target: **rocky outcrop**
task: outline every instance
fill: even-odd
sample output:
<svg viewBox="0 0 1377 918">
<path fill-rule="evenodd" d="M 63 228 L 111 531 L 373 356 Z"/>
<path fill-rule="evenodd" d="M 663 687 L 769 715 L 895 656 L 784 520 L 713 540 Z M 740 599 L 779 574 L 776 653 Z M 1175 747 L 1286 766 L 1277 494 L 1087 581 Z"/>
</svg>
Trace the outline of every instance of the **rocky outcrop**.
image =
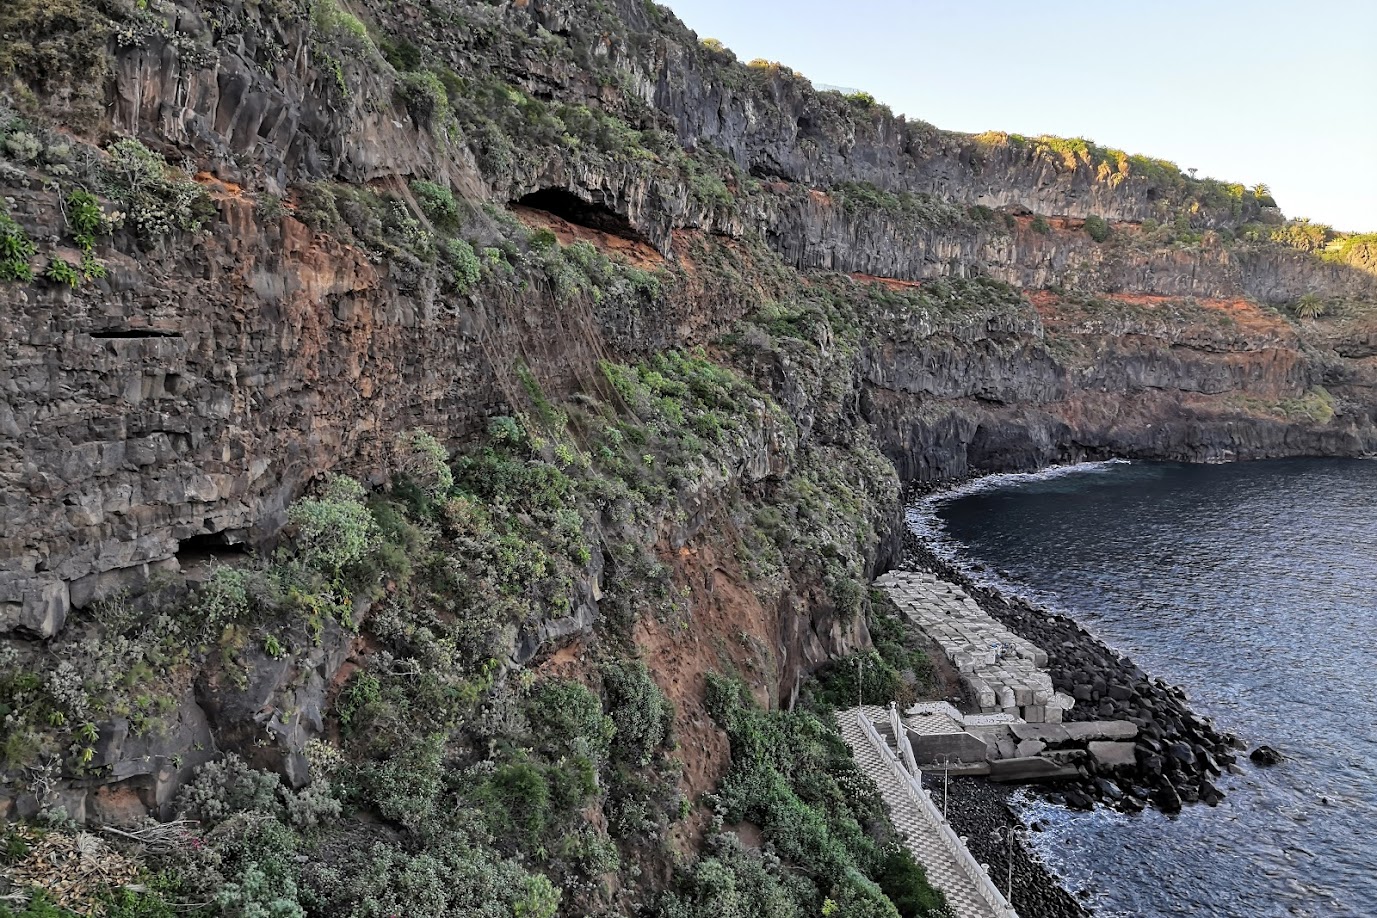
<svg viewBox="0 0 1377 918">
<path fill-rule="evenodd" d="M 1307 293 L 1338 299 L 1377 300 L 1377 277 L 1340 263 L 1324 263 L 1305 253 L 1273 245 L 1225 244 L 1215 237 L 1188 247 L 1162 246 L 1145 241 L 1140 226 L 1123 224 L 1109 241 L 1097 244 L 1083 229 L 1084 220 L 1052 219 L 1041 233 L 1027 217 L 973 220 L 966 213 L 923 216 L 846 203 L 823 193 L 804 193 L 788 185 L 774 186 L 758 212 L 769 244 L 789 263 L 803 269 L 819 269 L 910 280 L 947 276 L 989 276 L 1021 288 L 1038 289 L 1059 286 L 1110 292 L 1126 292 L 1173 297 L 1224 298 L 1244 296 L 1266 303 L 1291 304 Z"/>
</svg>

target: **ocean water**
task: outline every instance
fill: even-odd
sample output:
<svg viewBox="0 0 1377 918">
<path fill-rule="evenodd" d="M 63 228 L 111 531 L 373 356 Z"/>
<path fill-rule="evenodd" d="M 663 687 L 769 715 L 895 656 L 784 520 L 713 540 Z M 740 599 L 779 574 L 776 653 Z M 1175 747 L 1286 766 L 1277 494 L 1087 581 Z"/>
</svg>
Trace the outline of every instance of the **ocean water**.
<svg viewBox="0 0 1377 918">
<path fill-rule="evenodd" d="M 1077 466 L 1031 475 L 996 476 L 910 508 L 910 524 L 944 555 L 986 583 L 1070 614 L 1109 645 L 1129 654 L 1151 674 L 1184 686 L 1194 708 L 1250 743 L 1272 745 L 1288 757 L 1284 764 L 1263 770 L 1240 758 L 1246 774 L 1221 780 L 1228 799 L 1216 808 L 1194 806 L 1172 819 L 1153 811 L 1133 817 L 1104 812 L 1077 815 L 1024 797 L 1023 818 L 1047 825 L 1034 842 L 1071 888 L 1087 895 L 1105 916 L 1377 916 L 1377 460 L 1290 460 L 1206 466 L 1114 462 Z"/>
</svg>

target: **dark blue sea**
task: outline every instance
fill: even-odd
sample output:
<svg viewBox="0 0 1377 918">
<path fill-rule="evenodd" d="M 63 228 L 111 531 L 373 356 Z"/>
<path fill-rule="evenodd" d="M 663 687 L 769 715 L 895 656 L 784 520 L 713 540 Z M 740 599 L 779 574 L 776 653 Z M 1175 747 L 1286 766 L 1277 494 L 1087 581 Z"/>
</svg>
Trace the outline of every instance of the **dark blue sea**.
<svg viewBox="0 0 1377 918">
<path fill-rule="evenodd" d="M 1101 462 L 1029 475 L 995 476 L 911 508 L 910 524 L 943 554 L 985 583 L 1064 612 L 1152 673 L 1185 687 L 1194 708 L 1250 743 L 1274 745 L 1288 760 L 1265 770 L 1240 759 L 1246 773 L 1220 782 L 1228 797 L 1219 807 L 1191 806 L 1178 817 L 1070 812 L 1024 798 L 1023 817 L 1050 827 L 1032 836 L 1045 858 L 1073 890 L 1085 892 L 1105 916 L 1377 916 L 1377 460 L 1288 460 L 1218 465 Z"/>
</svg>

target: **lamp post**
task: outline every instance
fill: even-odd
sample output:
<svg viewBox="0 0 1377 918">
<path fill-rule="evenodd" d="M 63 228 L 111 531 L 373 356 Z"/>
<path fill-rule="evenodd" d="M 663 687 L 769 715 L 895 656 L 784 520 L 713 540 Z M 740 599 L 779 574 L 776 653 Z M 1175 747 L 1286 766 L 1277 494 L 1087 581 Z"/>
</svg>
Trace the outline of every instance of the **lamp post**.
<svg viewBox="0 0 1377 918">
<path fill-rule="evenodd" d="M 1012 892 L 1012 879 L 1015 833 L 1012 826 L 1002 826 L 994 829 L 991 834 L 993 839 L 997 844 L 1002 841 L 1007 842 L 1007 872 L 1005 898 L 1012 910 L 1013 905 Z"/>
<path fill-rule="evenodd" d="M 864 658 L 862 654 L 857 654 L 856 658 L 857 672 L 858 709 L 863 706 L 863 670 Z"/>
<path fill-rule="evenodd" d="M 941 767 L 943 775 L 943 794 L 942 815 L 944 822 L 947 818 L 948 792 L 948 776 L 950 767 L 964 765 L 964 762 L 958 757 L 954 761 L 949 753 L 944 753 L 937 756 L 935 760 L 937 764 Z"/>
</svg>

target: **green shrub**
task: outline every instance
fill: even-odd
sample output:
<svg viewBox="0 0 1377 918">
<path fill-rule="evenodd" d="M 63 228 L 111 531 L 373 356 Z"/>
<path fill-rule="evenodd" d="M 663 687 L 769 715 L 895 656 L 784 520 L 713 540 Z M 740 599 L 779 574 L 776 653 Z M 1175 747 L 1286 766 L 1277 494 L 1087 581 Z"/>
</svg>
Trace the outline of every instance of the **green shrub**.
<svg viewBox="0 0 1377 918">
<path fill-rule="evenodd" d="M 1313 423 L 1328 424 L 1335 415 L 1335 407 L 1332 395 L 1324 387 L 1316 387 L 1309 390 L 1301 397 L 1282 400 L 1278 406 L 1281 412 L 1291 420 L 1306 420 Z"/>
<path fill-rule="evenodd" d="M 652 679 L 644 663 L 640 661 L 612 661 L 603 665 L 602 672 L 610 715 L 615 726 L 611 750 L 616 759 L 633 767 L 649 765 L 657 751 L 669 745 L 672 711 L 668 700 Z"/>
<path fill-rule="evenodd" d="M 288 208 L 280 196 L 268 193 L 262 193 L 255 196 L 256 202 L 261 219 L 270 223 L 278 221 L 288 214 Z"/>
<path fill-rule="evenodd" d="M 1046 219 L 1041 215 L 1036 215 L 1031 222 L 1030 227 L 1034 232 L 1045 235 L 1049 233 L 1051 229 L 1050 225 Z"/>
<path fill-rule="evenodd" d="M 542 875 L 527 872 L 516 860 L 501 858 L 496 852 L 458 833 L 445 831 L 432 836 L 423 849 L 414 852 L 383 842 L 343 845 L 331 863 L 309 866 L 303 884 L 309 889 L 315 913 L 340 918 L 379 918 L 383 916 L 424 916 L 438 918 L 465 918 L 469 916 L 508 915 L 526 918 L 554 918 L 560 897 L 559 891 Z"/>
<path fill-rule="evenodd" d="M 104 79 L 109 70 L 110 51 L 108 46 L 114 25 L 104 5 L 84 0 L 6 0 L 0 8 L 0 77 L 7 87 L 16 79 L 44 97 L 55 97 L 70 90 L 70 98 L 64 98 L 64 106 L 72 106 L 85 114 L 86 104 L 103 98 Z"/>
<path fill-rule="evenodd" d="M 822 910 L 823 918 L 899 918 L 899 912 L 878 885 L 853 868 L 846 871 L 844 879 L 834 887 Z"/>
<path fill-rule="evenodd" d="M 562 894 L 547 878 L 539 874 L 534 874 L 526 880 L 524 894 L 512 903 L 514 918 L 553 918 L 558 912 Z"/>
<path fill-rule="evenodd" d="M 215 635 L 225 627 L 243 621 L 250 609 L 249 574 L 242 569 L 218 564 L 200 588 L 196 597 L 196 611 L 207 635 Z"/>
<path fill-rule="evenodd" d="M 379 47 L 385 58 L 395 69 L 401 72 L 412 71 L 420 69 L 422 62 L 422 53 L 415 45 L 404 39 L 395 39 L 385 36 L 379 42 Z"/>
<path fill-rule="evenodd" d="M 18 162 L 27 164 L 37 162 L 43 153 L 43 143 L 36 135 L 27 131 L 14 131 L 5 137 L 3 145 L 4 152 L 12 159 Z"/>
<path fill-rule="evenodd" d="M 44 272 L 44 278 L 56 284 L 65 285 L 71 288 L 76 288 L 81 284 L 82 274 L 77 268 L 59 257 L 52 257 L 49 262 Z"/>
<path fill-rule="evenodd" d="M 103 900 L 105 918 L 177 918 L 178 909 L 155 889 L 138 891 L 127 888 L 111 891 Z"/>
<path fill-rule="evenodd" d="M 460 222 L 459 206 L 452 191 L 449 187 L 423 180 L 414 180 L 410 186 L 428 219 L 439 229 L 449 231 L 457 230 Z"/>
<path fill-rule="evenodd" d="M 821 710 L 853 707 L 860 698 L 861 703 L 882 705 L 909 700 L 904 697 L 904 684 L 897 669 L 873 650 L 830 661 L 816 673 L 816 685 L 809 686 L 810 700 Z M 860 680 L 859 691 L 857 682 L 858 676 Z"/>
<path fill-rule="evenodd" d="M 699 859 L 681 870 L 671 891 L 662 896 L 654 918 L 806 918 L 819 914 L 816 887 L 807 880 L 789 871 L 772 855 L 746 849 L 735 834 L 722 833 L 708 838 Z"/>
<path fill-rule="evenodd" d="M 530 692 L 527 714 L 533 733 L 545 748 L 561 758 L 581 753 L 588 754 L 600 761 L 607 758 L 616 729 L 614 720 L 604 713 L 601 700 L 590 690 L 579 683 L 566 680 L 553 679 L 540 682 Z"/>
<path fill-rule="evenodd" d="M 365 25 L 355 16 L 341 8 L 337 0 L 311 0 L 311 23 L 320 33 L 320 39 L 334 46 L 356 54 L 372 53 L 378 54 Z"/>
<path fill-rule="evenodd" d="M 367 723 L 371 711 L 376 709 L 382 702 L 381 684 L 373 674 L 361 671 L 356 674 L 337 698 L 335 710 L 343 732 L 348 735 Z"/>
<path fill-rule="evenodd" d="M 945 903 L 944 897 L 930 883 L 922 866 L 915 861 L 912 854 L 906 847 L 895 844 L 888 849 L 875 880 L 902 916 L 926 916 L 932 914 L 939 914 Z"/>
<path fill-rule="evenodd" d="M 1300 297 L 1298 301 L 1293 305 L 1293 312 L 1298 318 L 1312 320 L 1323 316 L 1327 309 L 1327 305 L 1321 297 L 1313 293 L 1307 293 Z"/>
<path fill-rule="evenodd" d="M 840 914 L 894 915 L 893 907 L 869 878 L 883 875 L 888 839 L 866 830 L 885 823 L 885 812 L 872 783 L 863 775 L 831 722 L 806 711 L 768 712 L 758 709 L 744 684 L 709 675 L 706 708 L 715 721 L 726 730 L 731 744 L 731 768 L 719 787 L 719 811 L 727 822 L 749 821 L 759 826 L 765 838 L 781 856 L 828 892 Z M 909 891 L 916 878 L 896 867 L 895 889 Z"/>
<path fill-rule="evenodd" d="M 74 239 L 85 252 L 91 252 L 98 238 L 109 233 L 109 222 L 98 199 L 92 194 L 80 188 L 71 192 L 67 198 L 66 217 L 69 229 Z"/>
<path fill-rule="evenodd" d="M 23 229 L 14 221 L 6 215 L 0 213 L 0 281 L 32 281 L 34 276 L 29 261 L 36 252 L 36 248 Z"/>
<path fill-rule="evenodd" d="M 432 435 L 419 427 L 398 436 L 399 470 L 430 496 L 435 497 L 446 493 L 453 487 L 454 477 L 448 463 L 449 459 L 448 450 Z"/>
<path fill-rule="evenodd" d="M 449 111 L 449 99 L 445 85 L 436 74 L 428 70 L 402 73 L 398 79 L 401 92 L 413 117 L 421 124 L 428 125 L 447 115 Z"/>
<path fill-rule="evenodd" d="M 51 899 L 45 891 L 39 890 L 30 899 L 17 910 L 12 909 L 8 904 L 0 901 L 0 918 L 78 918 L 77 914 L 59 906 Z"/>
<path fill-rule="evenodd" d="M 1086 217 L 1084 226 L 1087 233 L 1095 242 L 1101 243 L 1107 240 L 1112 233 L 1111 227 L 1104 219 L 1098 216 L 1093 215 Z"/>
<path fill-rule="evenodd" d="M 480 280 L 482 267 L 471 245 L 466 240 L 450 238 L 445 241 L 442 252 L 446 263 L 451 270 L 451 282 L 458 293 L 465 293 L 472 289 Z"/>
<path fill-rule="evenodd" d="M 892 192 L 882 189 L 870 182 L 847 182 L 835 186 L 831 191 L 832 196 L 844 208 L 853 212 L 874 210 L 924 226 L 956 226 L 968 217 L 968 212 L 964 209 L 928 194 L 904 191 Z"/>
<path fill-rule="evenodd" d="M 305 498 L 294 503 L 288 511 L 288 520 L 297 527 L 294 543 L 298 556 L 309 567 L 337 580 L 351 567 L 360 563 L 379 546 L 379 534 L 376 522 L 362 500 L 365 492 L 355 480 L 337 475 L 329 480 L 320 498 Z"/>
<path fill-rule="evenodd" d="M 541 839 L 551 819 L 551 787 L 542 768 L 528 761 L 518 761 L 497 768 L 479 793 L 479 799 L 485 803 L 489 814 L 489 824 L 494 834 L 511 842 L 519 849 L 534 850 L 540 847 Z"/>
<path fill-rule="evenodd" d="M 352 769 L 352 785 L 360 802 L 373 807 L 383 818 L 409 829 L 416 830 L 433 822 L 444 782 L 444 735 L 434 734 L 429 736 L 412 738 L 410 742 L 389 750 L 386 759 L 358 763 Z"/>
<path fill-rule="evenodd" d="M 298 900 L 298 887 L 292 878 L 274 877 L 258 864 L 252 864 L 242 874 L 220 888 L 213 898 L 211 904 L 216 914 L 228 918 L 306 918 L 306 913 Z"/>
<path fill-rule="evenodd" d="M 172 169 L 159 157 L 134 138 L 124 138 L 110 145 L 107 159 L 102 166 L 102 183 L 106 192 L 124 206 L 127 220 L 141 237 L 153 241 L 178 231 L 197 232 L 215 216 L 214 204 L 201 186 Z"/>
<path fill-rule="evenodd" d="M 283 810 L 278 793 L 282 783 L 276 774 L 256 770 L 232 752 L 220 760 L 207 763 L 197 769 L 193 780 L 181 789 L 177 797 L 177 811 L 186 818 L 193 818 L 212 825 L 221 822 L 238 813 L 250 812 L 277 815 Z"/>
<path fill-rule="evenodd" d="M 338 209 L 334 192 L 328 182 L 313 182 L 297 187 L 298 202 L 296 213 L 304 223 L 316 232 L 329 233 L 338 233 L 344 226 L 344 221 Z"/>
</svg>

